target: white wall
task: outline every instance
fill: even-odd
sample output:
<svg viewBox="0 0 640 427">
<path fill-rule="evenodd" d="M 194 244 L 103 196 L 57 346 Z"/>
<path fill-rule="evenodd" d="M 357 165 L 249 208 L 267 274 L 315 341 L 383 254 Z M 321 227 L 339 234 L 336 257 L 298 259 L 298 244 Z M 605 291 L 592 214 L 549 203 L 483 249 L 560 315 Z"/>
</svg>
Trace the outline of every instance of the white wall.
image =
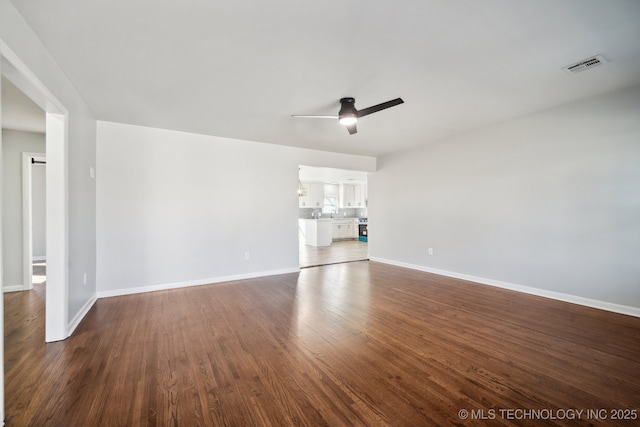
<svg viewBox="0 0 640 427">
<path fill-rule="evenodd" d="M 67 206 L 68 214 L 68 265 L 63 267 L 68 269 L 67 293 L 68 297 L 67 311 L 69 323 L 76 323 L 96 295 L 95 280 L 96 263 L 95 234 L 96 213 L 95 206 L 95 181 L 89 177 L 89 168 L 95 166 L 96 146 L 96 122 L 93 114 L 34 32 L 28 25 L 9 0 L 0 0 L 0 41 L 11 49 L 41 83 L 64 107 L 68 112 L 67 158 L 68 164 Z M 88 281 L 87 285 L 83 284 L 83 273 L 87 273 Z M 47 105 L 39 105 L 46 110 Z"/>
<path fill-rule="evenodd" d="M 373 258 L 501 282 L 626 306 L 640 308 L 640 87 L 571 104 L 440 141 L 418 149 L 378 158 L 378 171 L 369 177 L 370 254 Z M 428 256 L 428 247 L 434 248 L 434 256 Z"/>
<path fill-rule="evenodd" d="M 2 174 L 3 196 L 2 204 L 3 248 L 3 289 L 23 289 L 23 243 L 22 158 L 22 152 L 45 153 L 45 134 L 2 129 Z"/>
<path fill-rule="evenodd" d="M 114 295 L 298 270 L 298 168 L 300 164 L 370 171 L 375 170 L 375 158 L 330 153 L 106 122 L 98 122 L 97 232 L 98 238 L 98 296 Z M 245 252 L 249 252 L 250 259 L 245 260 Z"/>
</svg>

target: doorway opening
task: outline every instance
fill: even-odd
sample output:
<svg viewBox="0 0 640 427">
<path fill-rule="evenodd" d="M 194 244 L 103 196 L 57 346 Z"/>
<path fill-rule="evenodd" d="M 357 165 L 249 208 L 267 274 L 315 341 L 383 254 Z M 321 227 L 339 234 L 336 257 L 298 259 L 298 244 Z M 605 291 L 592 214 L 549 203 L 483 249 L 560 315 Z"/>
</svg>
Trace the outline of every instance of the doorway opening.
<svg viewBox="0 0 640 427">
<path fill-rule="evenodd" d="M 67 187 L 68 147 L 67 139 L 68 129 L 68 111 L 15 53 L 0 39 L 0 72 L 4 81 L 8 81 L 45 112 L 45 150 L 47 157 L 46 180 L 46 229 L 47 281 L 45 303 L 45 342 L 64 340 L 68 335 L 68 221 L 68 191 Z M 2 256 L 3 264 L 7 254 L 7 248 L 2 248 Z M 6 114 L 0 111 L 0 122 L 6 121 Z M 6 227 L 3 226 L 2 232 L 7 232 Z M 0 94 L 5 91 L 0 86 Z M 5 284 L 3 280 L 1 284 L 4 289 Z"/>
<path fill-rule="evenodd" d="M 299 170 L 299 182 L 298 186 L 299 204 L 298 228 L 299 244 L 299 267 L 303 268 L 331 264 L 368 260 L 367 172 L 300 165 Z"/>
<path fill-rule="evenodd" d="M 29 290 L 35 285 L 44 285 L 46 281 L 46 158 L 44 153 L 36 153 L 22 152 L 22 183 L 23 215 L 22 219 L 23 231 L 23 290 Z"/>
</svg>

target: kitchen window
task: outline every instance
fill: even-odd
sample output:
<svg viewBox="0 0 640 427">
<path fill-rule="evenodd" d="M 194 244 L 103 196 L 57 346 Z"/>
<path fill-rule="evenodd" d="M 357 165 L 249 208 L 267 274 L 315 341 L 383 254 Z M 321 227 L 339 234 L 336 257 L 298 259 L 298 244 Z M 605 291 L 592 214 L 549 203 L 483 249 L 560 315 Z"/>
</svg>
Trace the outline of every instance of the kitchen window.
<svg viewBox="0 0 640 427">
<path fill-rule="evenodd" d="M 324 197 L 324 202 L 322 212 L 324 214 L 329 214 L 334 213 L 334 214 L 338 212 L 338 198 L 333 196 L 329 196 L 331 197 Z"/>
</svg>

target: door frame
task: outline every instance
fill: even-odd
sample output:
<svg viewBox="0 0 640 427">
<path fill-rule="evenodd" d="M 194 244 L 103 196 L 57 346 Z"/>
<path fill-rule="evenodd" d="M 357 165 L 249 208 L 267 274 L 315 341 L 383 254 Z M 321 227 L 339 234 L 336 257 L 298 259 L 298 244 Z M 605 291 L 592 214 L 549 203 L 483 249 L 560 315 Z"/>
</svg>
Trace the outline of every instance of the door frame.
<svg viewBox="0 0 640 427">
<path fill-rule="evenodd" d="M 62 340 L 68 337 L 68 267 L 69 263 L 68 248 L 68 136 L 69 130 L 68 111 L 64 106 L 16 54 L 0 38 L 0 73 L 44 110 L 46 114 L 46 150 L 47 160 L 46 183 L 47 187 L 46 202 L 46 252 L 48 257 L 45 317 L 45 341 L 50 342 Z"/>
<path fill-rule="evenodd" d="M 7 44 L 0 37 L 0 75 L 4 76 L 46 112 L 46 149 L 48 160 L 46 176 L 47 189 L 46 202 L 46 251 L 48 256 L 47 281 L 45 303 L 45 341 L 49 342 L 62 340 L 68 337 L 68 268 L 69 264 L 68 245 L 68 153 L 69 113 L 65 107 Z M 2 271 L 2 264 L 4 249 L 2 245 L 2 213 L 0 209 L 0 330 L 4 331 L 4 303 Z M 0 421 L 4 423 L 5 416 L 4 373 L 4 364 L 0 362 Z M 4 332 L 0 338 L 0 356 L 4 361 Z M 0 108 L 0 130 L 2 119 L 2 112 Z M 0 161 L 0 177 L 3 165 Z M 0 148 L 2 143 L 2 137 L 0 131 Z M 0 201 L 2 191 L 0 185 Z"/>
</svg>

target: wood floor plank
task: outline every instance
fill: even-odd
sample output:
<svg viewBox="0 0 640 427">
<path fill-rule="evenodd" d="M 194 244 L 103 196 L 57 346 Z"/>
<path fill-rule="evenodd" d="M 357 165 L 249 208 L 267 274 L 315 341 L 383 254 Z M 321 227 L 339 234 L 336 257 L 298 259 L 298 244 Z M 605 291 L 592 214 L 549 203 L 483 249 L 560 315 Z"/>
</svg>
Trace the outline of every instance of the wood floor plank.
<svg viewBox="0 0 640 427">
<path fill-rule="evenodd" d="M 500 410 L 619 409 L 640 411 L 640 319 L 477 284 L 373 262 L 356 262 L 304 269 L 299 273 L 98 300 L 69 340 L 44 345 L 44 285 L 37 285 L 33 291 L 5 294 L 5 329 L 6 413 L 8 426 L 165 426 L 379 426 L 488 425 L 577 425 L 574 419 L 531 420 L 502 418 Z M 610 416 L 605 420 L 581 419 L 579 425 L 634 425 L 634 420 L 612 420 Z M 475 411 L 476 419 L 459 417 L 459 410 Z M 477 419 L 493 409 L 494 420 Z"/>
</svg>

